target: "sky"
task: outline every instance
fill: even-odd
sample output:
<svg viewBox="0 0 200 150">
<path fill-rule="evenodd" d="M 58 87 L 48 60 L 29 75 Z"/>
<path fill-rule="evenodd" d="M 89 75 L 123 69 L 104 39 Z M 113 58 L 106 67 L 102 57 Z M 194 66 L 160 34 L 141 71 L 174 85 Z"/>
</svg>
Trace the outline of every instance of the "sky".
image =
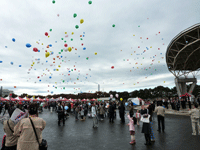
<svg viewBox="0 0 200 150">
<path fill-rule="evenodd" d="M 92 0 L 92 4 L 88 4 L 89 0 L 55 0 L 55 4 L 50 0 L 23 0 L 19 1 L 13 0 L 1 0 L 0 7 L 1 12 L 0 15 L 0 69 L 0 85 L 5 89 L 13 90 L 15 94 L 19 94 L 26 93 L 32 95 L 44 95 L 65 93 L 66 94 L 76 94 L 82 92 L 88 92 L 95 93 L 98 89 L 98 83 L 100 86 L 100 90 L 105 92 L 114 91 L 120 92 L 125 91 L 130 92 L 136 90 L 148 88 L 153 88 L 157 86 L 174 87 L 174 76 L 168 71 L 165 58 L 167 46 L 174 37 L 183 30 L 199 22 L 200 5 L 199 0 L 176 0 L 172 1 L 162 0 Z M 41 52 L 34 52 L 32 48 L 36 48 Z M 47 57 L 44 57 L 47 51 L 51 54 Z M 25 46 L 30 43 L 31 47 Z M 77 24 L 79 28 L 74 28 Z M 44 35 L 47 31 L 48 36 Z M 77 14 L 76 18 L 73 14 Z M 70 51 L 69 47 L 73 49 Z"/>
</svg>

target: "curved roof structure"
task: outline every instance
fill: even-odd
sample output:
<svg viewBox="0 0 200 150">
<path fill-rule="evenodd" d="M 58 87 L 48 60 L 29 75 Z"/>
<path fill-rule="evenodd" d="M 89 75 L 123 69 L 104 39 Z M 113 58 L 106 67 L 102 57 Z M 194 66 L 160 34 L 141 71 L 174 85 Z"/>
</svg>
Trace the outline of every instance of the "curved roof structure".
<svg viewBox="0 0 200 150">
<path fill-rule="evenodd" d="M 195 71 L 199 71 L 200 67 L 200 23 L 192 26 L 179 33 L 178 35 L 174 37 L 170 43 L 167 48 L 166 57 L 166 61 L 169 71 L 177 77 L 179 76 L 186 75 L 190 73 Z"/>
</svg>

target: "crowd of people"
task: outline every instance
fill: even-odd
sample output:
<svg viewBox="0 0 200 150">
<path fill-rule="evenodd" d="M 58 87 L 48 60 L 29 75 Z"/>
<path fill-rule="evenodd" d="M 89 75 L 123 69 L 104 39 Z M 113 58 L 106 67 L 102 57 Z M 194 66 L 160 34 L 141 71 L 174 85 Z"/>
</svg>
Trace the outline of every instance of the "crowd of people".
<svg viewBox="0 0 200 150">
<path fill-rule="evenodd" d="M 194 102 L 194 109 L 191 110 L 191 102 L 185 99 L 181 99 L 171 98 L 173 99 L 165 100 L 159 99 L 156 104 L 156 101 L 151 101 L 149 105 L 144 105 L 144 102 L 141 102 L 141 109 L 135 110 L 135 106 L 131 102 L 126 107 L 124 102 L 119 102 L 111 101 L 106 103 L 101 101 L 83 102 L 82 101 L 70 102 L 55 101 L 47 102 L 4 102 L 0 103 L 0 112 L 1 116 L 10 115 L 3 122 L 5 134 L 3 145 L 4 150 L 23 150 L 27 149 L 34 150 L 39 150 L 39 145 L 42 141 L 42 132 L 46 125 L 46 122 L 41 118 L 39 118 L 38 114 L 43 112 L 43 109 L 48 109 L 51 114 L 54 110 L 58 115 L 58 126 L 62 124 L 65 125 L 65 121 L 69 115 L 73 115 L 76 121 L 85 121 L 87 117 L 93 118 L 93 128 L 98 128 L 98 121 L 102 121 L 106 118 L 109 118 L 109 123 L 114 123 L 116 116 L 116 112 L 119 112 L 119 116 L 122 124 L 126 123 L 125 122 L 125 113 L 130 123 L 128 124 L 131 137 L 131 141 L 130 144 L 136 144 L 135 129 L 135 125 L 139 125 L 140 120 L 143 123 L 141 132 L 143 133 L 146 141 L 145 145 L 151 145 L 152 141 L 155 141 L 154 132 L 153 134 L 152 124 L 154 113 L 157 113 L 158 129 L 156 129 L 160 132 L 165 132 L 165 110 L 169 108 L 169 104 L 171 104 L 171 108 L 175 110 L 179 110 L 180 109 L 179 105 L 181 105 L 182 109 L 186 109 L 186 101 L 189 107 L 191 118 L 193 132 L 192 135 L 196 135 L 195 124 L 199 125 L 198 126 L 199 133 L 200 135 L 199 117 L 199 113 L 198 104 Z M 13 120 L 13 117 L 16 117 L 16 112 L 20 113 L 18 118 Z M 36 132 L 32 134 L 34 126 L 36 131 Z M 126 108 L 129 112 L 127 114 Z M 31 136 L 35 134 L 37 136 Z"/>
</svg>

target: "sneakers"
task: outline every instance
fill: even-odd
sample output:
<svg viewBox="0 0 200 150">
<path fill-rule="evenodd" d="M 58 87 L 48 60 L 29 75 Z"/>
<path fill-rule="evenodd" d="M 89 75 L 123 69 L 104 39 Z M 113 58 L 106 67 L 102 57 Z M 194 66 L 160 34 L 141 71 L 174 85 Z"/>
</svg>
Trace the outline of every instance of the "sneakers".
<svg viewBox="0 0 200 150">
<path fill-rule="evenodd" d="M 134 139 L 133 141 L 132 141 L 128 143 L 132 145 L 136 143 Z"/>
</svg>

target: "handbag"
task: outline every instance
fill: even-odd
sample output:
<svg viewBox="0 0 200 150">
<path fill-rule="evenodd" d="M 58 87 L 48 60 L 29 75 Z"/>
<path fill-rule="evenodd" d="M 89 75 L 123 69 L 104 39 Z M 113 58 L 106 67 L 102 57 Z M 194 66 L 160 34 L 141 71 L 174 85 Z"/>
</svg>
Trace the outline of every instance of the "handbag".
<svg viewBox="0 0 200 150">
<path fill-rule="evenodd" d="M 36 138 L 39 144 L 39 150 L 47 150 L 48 144 L 47 146 L 47 141 L 44 139 L 43 138 L 41 143 L 39 143 L 39 141 L 35 128 L 33 123 L 30 117 L 29 118 L 30 120 L 35 133 Z"/>
</svg>

